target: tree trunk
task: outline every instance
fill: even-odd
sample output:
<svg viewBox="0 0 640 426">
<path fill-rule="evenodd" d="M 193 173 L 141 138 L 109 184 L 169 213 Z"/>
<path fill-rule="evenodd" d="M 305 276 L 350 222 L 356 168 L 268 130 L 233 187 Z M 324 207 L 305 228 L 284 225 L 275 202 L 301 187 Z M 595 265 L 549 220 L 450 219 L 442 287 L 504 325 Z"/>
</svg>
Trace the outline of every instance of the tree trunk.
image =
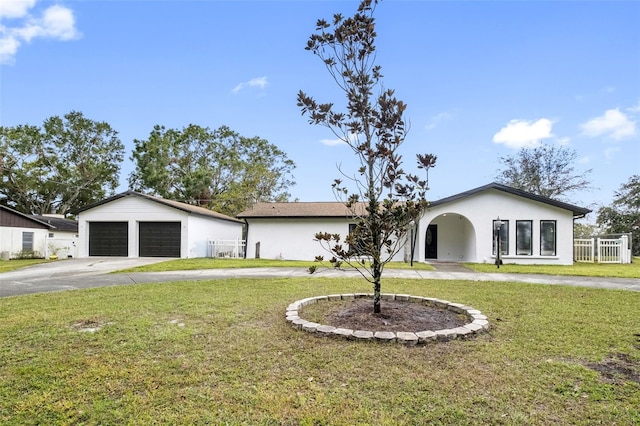
<svg viewBox="0 0 640 426">
<path fill-rule="evenodd" d="M 380 263 L 374 260 L 373 269 L 373 274 L 374 304 L 374 314 L 378 314 L 381 313 L 381 275 L 382 275 L 381 271 L 381 267 Z"/>
</svg>

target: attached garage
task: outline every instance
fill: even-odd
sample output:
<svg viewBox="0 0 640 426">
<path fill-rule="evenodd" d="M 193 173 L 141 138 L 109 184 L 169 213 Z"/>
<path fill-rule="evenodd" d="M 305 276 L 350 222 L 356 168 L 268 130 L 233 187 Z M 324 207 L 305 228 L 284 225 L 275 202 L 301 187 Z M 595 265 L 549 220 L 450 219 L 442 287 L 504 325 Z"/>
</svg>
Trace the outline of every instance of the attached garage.
<svg viewBox="0 0 640 426">
<path fill-rule="evenodd" d="M 170 257 L 179 258 L 181 245 L 181 222 L 139 222 L 139 257 Z"/>
<path fill-rule="evenodd" d="M 85 207 L 74 212 L 78 217 L 79 249 L 78 257 L 99 256 L 188 258 L 207 257 L 209 241 L 242 239 L 243 222 L 239 220 L 205 208 L 151 196 L 130 190 Z"/>
<path fill-rule="evenodd" d="M 115 256 L 124 257 L 128 256 L 128 222 L 92 222 L 87 225 L 89 225 L 89 256 Z"/>
</svg>

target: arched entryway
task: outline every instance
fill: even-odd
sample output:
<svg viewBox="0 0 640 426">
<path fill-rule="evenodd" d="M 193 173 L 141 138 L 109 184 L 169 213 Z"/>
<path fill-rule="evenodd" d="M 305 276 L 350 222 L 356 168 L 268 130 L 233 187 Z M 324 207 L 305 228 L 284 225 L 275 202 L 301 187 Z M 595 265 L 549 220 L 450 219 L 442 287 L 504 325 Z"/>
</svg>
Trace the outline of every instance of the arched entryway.
<svg viewBox="0 0 640 426">
<path fill-rule="evenodd" d="M 424 239 L 423 256 L 426 261 L 432 260 L 464 262 L 465 261 L 476 261 L 476 235 L 474 226 L 465 216 L 451 212 L 442 214 L 432 219 L 425 230 Z"/>
</svg>

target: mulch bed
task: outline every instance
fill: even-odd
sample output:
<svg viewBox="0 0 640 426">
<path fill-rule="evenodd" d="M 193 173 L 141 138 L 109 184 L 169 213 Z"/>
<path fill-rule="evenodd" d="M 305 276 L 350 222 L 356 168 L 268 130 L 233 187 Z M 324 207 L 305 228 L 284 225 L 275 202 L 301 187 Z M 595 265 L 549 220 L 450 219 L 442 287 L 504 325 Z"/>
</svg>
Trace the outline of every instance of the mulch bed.
<svg viewBox="0 0 640 426">
<path fill-rule="evenodd" d="M 416 332 L 430 330 L 450 329 L 462 326 L 470 322 L 466 315 L 456 313 L 446 309 L 433 307 L 418 303 L 395 301 L 381 301 L 381 314 L 373 314 L 373 299 L 354 299 L 356 300 L 320 302 L 309 307 L 315 311 L 320 323 L 336 327 L 357 330 L 398 332 Z M 301 315 L 306 318 L 304 312 L 306 308 Z"/>
</svg>

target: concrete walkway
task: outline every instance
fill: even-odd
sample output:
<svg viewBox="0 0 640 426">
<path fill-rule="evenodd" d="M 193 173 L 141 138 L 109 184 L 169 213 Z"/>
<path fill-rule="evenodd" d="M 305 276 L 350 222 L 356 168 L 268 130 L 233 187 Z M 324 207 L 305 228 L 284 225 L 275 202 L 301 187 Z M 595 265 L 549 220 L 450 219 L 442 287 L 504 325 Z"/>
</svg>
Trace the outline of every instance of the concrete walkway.
<svg viewBox="0 0 640 426">
<path fill-rule="evenodd" d="M 330 269 L 322 269 L 311 276 L 305 268 L 264 268 L 224 269 L 139 273 L 110 273 L 110 272 L 144 264 L 159 262 L 167 259 L 93 259 L 89 260 L 81 259 L 40 265 L 0 274 L 0 297 L 14 296 L 26 294 L 130 284 L 187 280 L 203 280 L 233 278 L 266 278 L 289 277 L 321 278 L 334 277 L 360 277 L 359 272 Z M 392 278 L 512 282 L 521 282 L 551 285 L 565 285 L 619 290 L 640 291 L 640 279 L 603 278 L 587 277 L 518 274 L 464 272 L 454 272 L 443 270 L 427 271 L 386 269 L 383 277 Z"/>
</svg>

